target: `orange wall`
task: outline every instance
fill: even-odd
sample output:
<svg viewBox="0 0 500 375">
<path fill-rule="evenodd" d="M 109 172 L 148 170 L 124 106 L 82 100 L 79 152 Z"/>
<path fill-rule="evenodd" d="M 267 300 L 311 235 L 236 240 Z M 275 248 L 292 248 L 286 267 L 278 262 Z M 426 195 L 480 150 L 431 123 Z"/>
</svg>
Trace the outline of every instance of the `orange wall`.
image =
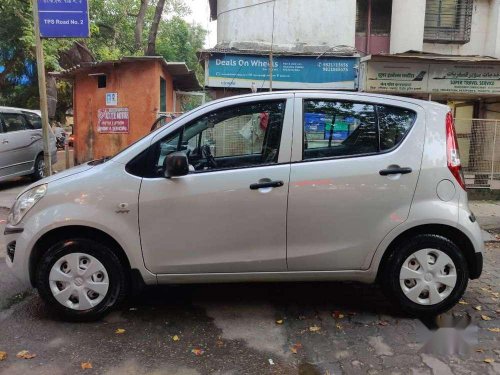
<svg viewBox="0 0 500 375">
<path fill-rule="evenodd" d="M 96 68 L 75 74 L 74 82 L 74 110 L 75 162 L 80 163 L 105 156 L 112 156 L 149 132 L 151 126 L 156 119 L 160 106 L 160 75 L 167 80 L 167 111 L 172 111 L 173 103 L 173 84 L 171 76 L 163 68 L 160 62 L 154 61 L 140 61 L 116 64 L 114 67 Z M 114 92 L 118 93 L 118 102 L 116 107 L 129 107 L 129 134 L 101 134 L 97 132 L 97 123 L 98 109 L 106 108 L 105 99 L 105 93 Z M 107 74 L 106 88 L 97 88 L 97 77 L 88 75 L 94 73 L 103 73 Z"/>
</svg>

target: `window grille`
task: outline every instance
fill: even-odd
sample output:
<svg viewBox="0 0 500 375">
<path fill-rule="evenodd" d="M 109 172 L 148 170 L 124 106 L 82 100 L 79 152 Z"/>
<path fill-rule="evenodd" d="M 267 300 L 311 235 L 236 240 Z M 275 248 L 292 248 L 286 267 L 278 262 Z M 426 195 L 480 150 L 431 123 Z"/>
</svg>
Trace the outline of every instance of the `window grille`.
<svg viewBox="0 0 500 375">
<path fill-rule="evenodd" d="M 392 6 L 392 0 L 371 0 L 371 35 L 386 35 L 390 34 Z M 357 0 L 356 27 L 356 33 L 366 33 L 369 3 L 369 0 Z"/>
<path fill-rule="evenodd" d="M 473 0 L 426 0 L 426 7 L 424 38 L 424 42 L 441 43 L 459 43 L 461 44 L 470 42 L 471 24 L 473 5 Z"/>
</svg>

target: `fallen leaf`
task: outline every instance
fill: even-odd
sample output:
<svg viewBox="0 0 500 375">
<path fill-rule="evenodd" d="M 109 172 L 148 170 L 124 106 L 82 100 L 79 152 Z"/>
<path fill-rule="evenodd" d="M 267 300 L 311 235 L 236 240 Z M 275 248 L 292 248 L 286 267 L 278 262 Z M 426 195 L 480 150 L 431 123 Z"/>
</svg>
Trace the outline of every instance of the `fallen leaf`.
<svg viewBox="0 0 500 375">
<path fill-rule="evenodd" d="M 218 347 L 220 348 L 224 346 L 224 341 L 222 340 L 217 340 L 216 343 L 217 347 Z"/>
<path fill-rule="evenodd" d="M 339 311 L 334 311 L 333 313 L 333 317 L 336 319 L 340 319 L 344 318 L 345 315 L 343 314 Z"/>
<path fill-rule="evenodd" d="M 280 320 L 276 320 L 276 324 L 280 324 L 279 325 L 283 324 L 284 320 L 283 322 L 283 319 L 278 319 Z"/>
<path fill-rule="evenodd" d="M 174 335 L 172 338 L 173 341 L 179 341 L 180 339 L 178 335 Z"/>
<path fill-rule="evenodd" d="M 274 361 L 272 359 L 268 359 L 268 361 L 270 365 L 274 365 Z"/>
<path fill-rule="evenodd" d="M 388 326 L 389 324 L 389 322 L 384 320 L 383 321 L 379 321 L 379 322 L 378 324 L 382 326 Z"/>
<path fill-rule="evenodd" d="M 315 326 L 310 326 L 309 329 L 310 332 L 319 332 L 321 329 L 321 327 L 314 325 Z"/>
<path fill-rule="evenodd" d="M 481 287 L 480 289 L 483 291 L 489 291 L 489 288 Z"/>
<path fill-rule="evenodd" d="M 341 324 L 337 323 L 336 326 L 337 329 L 342 330 L 342 328 L 343 328 Z"/>
<path fill-rule="evenodd" d="M 479 348 L 475 350 L 477 351 L 475 352 L 482 353 L 485 351 L 483 349 Z"/>
<path fill-rule="evenodd" d="M 461 300 L 460 299 L 459 304 L 465 305 L 469 305 L 467 304 L 469 303 L 463 300 Z"/>
<path fill-rule="evenodd" d="M 7 357 L 7 353 L 2 351 L 0 351 L 0 361 L 2 361 L 6 359 Z"/>
<path fill-rule="evenodd" d="M 294 344 L 291 348 L 291 352 L 295 354 L 297 354 L 298 350 L 302 348 L 302 344 L 301 343 L 298 343 Z"/>
<path fill-rule="evenodd" d="M 116 328 L 115 334 L 123 334 L 127 331 L 125 329 L 119 328 L 117 330 Z"/>
<path fill-rule="evenodd" d="M 491 363 L 490 364 L 496 361 L 493 360 L 495 359 L 489 358 L 485 358 L 483 361 L 483 362 L 487 363 Z"/>
<path fill-rule="evenodd" d="M 91 363 L 89 362 L 82 362 L 81 364 L 81 368 L 85 370 L 86 369 L 91 369 L 93 368 Z"/>
<path fill-rule="evenodd" d="M 481 311 L 482 309 L 483 308 L 479 305 L 474 307 L 473 308 L 477 311 Z"/>
<path fill-rule="evenodd" d="M 495 327 L 493 328 L 488 328 L 489 331 L 496 333 L 500 333 L 500 329 L 499 327 Z"/>
<path fill-rule="evenodd" d="M 204 354 L 204 350 L 203 349 L 195 348 L 194 348 L 190 351 L 196 356 L 200 356 Z"/>
<path fill-rule="evenodd" d="M 300 320 L 304 320 L 307 318 L 303 315 L 299 315 L 298 319 Z"/>
<path fill-rule="evenodd" d="M 498 292 L 491 292 L 491 296 L 492 295 L 497 298 L 500 296 L 500 293 Z"/>
<path fill-rule="evenodd" d="M 481 315 L 482 320 L 489 321 L 492 319 L 492 318 L 486 315 Z"/>
<path fill-rule="evenodd" d="M 37 356 L 36 355 L 36 354 L 30 352 L 26 350 L 24 350 L 17 353 L 16 357 L 22 359 L 31 359 Z"/>
</svg>

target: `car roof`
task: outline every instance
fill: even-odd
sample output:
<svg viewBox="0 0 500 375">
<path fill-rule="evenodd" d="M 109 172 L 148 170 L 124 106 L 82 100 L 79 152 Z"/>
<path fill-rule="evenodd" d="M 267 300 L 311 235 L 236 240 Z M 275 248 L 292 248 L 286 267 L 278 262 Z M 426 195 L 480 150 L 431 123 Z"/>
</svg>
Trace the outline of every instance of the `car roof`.
<svg viewBox="0 0 500 375">
<path fill-rule="evenodd" d="M 9 113 L 21 113 L 26 112 L 35 114 L 39 116 L 41 116 L 41 112 L 40 110 L 36 110 L 21 108 L 16 107 L 0 106 L 0 112 Z"/>
<path fill-rule="evenodd" d="M 425 108 L 431 106 L 443 108 L 450 108 L 443 104 L 431 101 L 400 96 L 374 93 L 369 93 L 354 91 L 323 90 L 285 90 L 283 91 L 263 92 L 246 94 L 221 98 L 207 103 L 218 103 L 237 98 L 265 97 L 269 97 L 287 94 L 296 95 L 305 95 L 312 94 L 316 95 L 321 94 L 329 95 L 327 94 L 343 95 L 349 97 L 362 99 L 364 97 L 396 100 L 405 103 L 410 103 L 418 105 Z"/>
</svg>

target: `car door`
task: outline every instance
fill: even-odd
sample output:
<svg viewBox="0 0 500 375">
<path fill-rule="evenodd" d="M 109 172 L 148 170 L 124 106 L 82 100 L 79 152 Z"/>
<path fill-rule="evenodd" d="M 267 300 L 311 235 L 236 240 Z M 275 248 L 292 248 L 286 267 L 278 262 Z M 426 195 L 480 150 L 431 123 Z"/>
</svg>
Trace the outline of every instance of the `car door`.
<svg viewBox="0 0 500 375">
<path fill-rule="evenodd" d="M 153 156 L 153 176 L 143 178 L 139 199 L 139 219 L 142 248 L 146 266 L 151 272 L 159 274 L 226 273 L 273 271 L 286 271 L 286 219 L 288 184 L 290 171 L 291 137 L 293 117 L 293 94 L 281 94 L 265 100 L 232 99 L 205 109 L 201 114 L 188 116 L 182 123 L 165 129 L 154 139 L 149 151 Z M 191 170 L 188 175 L 169 179 L 162 176 L 162 167 L 168 154 L 179 150 L 187 152 Z"/>
<path fill-rule="evenodd" d="M 33 160 L 31 147 L 34 141 L 31 134 L 27 130 L 27 122 L 22 114 L 14 112 L 3 112 L 0 116 L 2 117 L 3 133 L 0 134 L 0 152 L 1 156 L 0 173 L 0 177 L 6 177 L 11 175 L 15 175 L 30 171 Z"/>
<path fill-rule="evenodd" d="M 296 100 L 296 108 L 288 207 L 287 252 L 288 269 L 294 271 L 328 271 L 365 269 L 369 267 L 373 254 L 378 245 L 389 232 L 407 219 L 419 173 L 424 143 L 425 113 L 421 107 L 408 102 L 352 94 L 338 95 L 300 94 Z"/>
</svg>

